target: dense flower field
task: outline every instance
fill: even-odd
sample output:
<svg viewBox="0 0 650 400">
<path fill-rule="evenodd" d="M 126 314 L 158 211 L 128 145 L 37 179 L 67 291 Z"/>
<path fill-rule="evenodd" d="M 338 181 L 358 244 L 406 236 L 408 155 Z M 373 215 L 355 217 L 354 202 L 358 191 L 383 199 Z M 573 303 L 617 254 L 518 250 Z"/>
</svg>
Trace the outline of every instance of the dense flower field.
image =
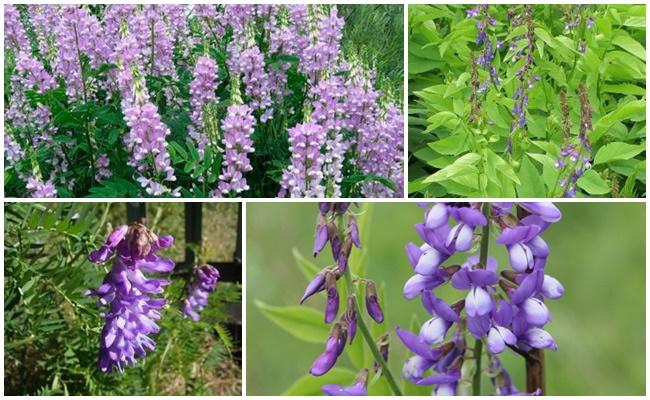
<svg viewBox="0 0 650 400">
<path fill-rule="evenodd" d="M 409 7 L 409 194 L 423 197 L 633 197 L 645 195 L 645 116 L 646 96 L 645 5 L 414 5 Z"/>
<path fill-rule="evenodd" d="M 384 86 L 366 58 L 345 44 L 343 19 L 335 6 L 277 5 L 15 5 L 6 5 L 5 14 L 5 193 L 17 197 L 137 197 L 141 196 L 242 197 L 391 197 L 403 194 L 403 116 L 398 93 Z"/>
</svg>

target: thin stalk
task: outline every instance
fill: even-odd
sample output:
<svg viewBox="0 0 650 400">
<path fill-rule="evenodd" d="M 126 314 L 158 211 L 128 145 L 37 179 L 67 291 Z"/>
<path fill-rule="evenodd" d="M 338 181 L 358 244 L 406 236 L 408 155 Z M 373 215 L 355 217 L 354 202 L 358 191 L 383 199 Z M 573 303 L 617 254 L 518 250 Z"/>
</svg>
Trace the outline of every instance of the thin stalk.
<svg viewBox="0 0 650 400">
<path fill-rule="evenodd" d="M 482 229 L 480 248 L 480 262 L 482 266 L 487 266 L 490 226 L 489 220 L 490 212 L 490 203 L 485 201 L 482 205 L 482 211 L 488 221 L 488 222 Z M 477 339 L 475 342 L 474 351 L 474 356 L 476 360 L 476 367 L 473 378 L 472 385 L 472 391 L 474 396 L 480 396 L 482 371 L 481 372 L 482 350 L 483 345 L 481 340 Z"/>
<path fill-rule="evenodd" d="M 394 395 L 400 396 L 402 395 L 401 391 L 388 367 L 377 346 L 364 319 L 360 315 L 357 319 L 357 324 L 361 333 L 375 360 L 381 368 L 382 374 L 386 379 Z M 351 271 L 350 273 L 351 268 L 349 265 L 345 271 L 344 275 L 347 291 L 349 293 L 354 293 L 355 289 L 352 280 Z M 355 295 L 354 304 L 358 313 L 360 311 L 358 300 Z"/>
</svg>

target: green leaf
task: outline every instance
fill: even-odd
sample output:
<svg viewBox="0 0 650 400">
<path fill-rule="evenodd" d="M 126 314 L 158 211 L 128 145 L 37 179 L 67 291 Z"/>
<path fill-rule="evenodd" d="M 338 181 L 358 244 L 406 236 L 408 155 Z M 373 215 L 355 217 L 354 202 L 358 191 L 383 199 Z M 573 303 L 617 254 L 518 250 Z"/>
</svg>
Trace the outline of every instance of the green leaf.
<svg viewBox="0 0 650 400">
<path fill-rule="evenodd" d="M 466 134 L 452 134 L 452 135 L 443 139 L 434 142 L 428 143 L 429 147 L 439 153 L 445 155 L 454 155 L 458 154 L 463 151 L 465 142 L 467 137 Z"/>
<path fill-rule="evenodd" d="M 645 95 L 645 89 L 636 85 L 627 83 L 623 83 L 621 84 L 605 84 L 601 86 L 601 91 L 605 93 L 615 93 L 622 94 L 637 95 L 641 96 Z"/>
<path fill-rule="evenodd" d="M 539 198 L 546 197 L 547 194 L 544 182 L 540 173 L 532 162 L 531 162 L 529 157 L 524 155 L 520 166 L 519 175 L 520 183 L 517 187 L 517 191 L 518 197 L 525 198 Z"/>
<path fill-rule="evenodd" d="M 292 251 L 296 263 L 308 281 L 310 281 L 320 272 L 320 268 L 314 263 L 303 256 L 302 255 L 297 248 L 294 247 Z"/>
<path fill-rule="evenodd" d="M 475 166 L 481 159 L 480 155 L 473 153 L 468 153 L 459 158 L 452 164 L 431 175 L 424 180 L 424 183 L 439 182 L 465 175 L 472 174 L 476 174 L 478 170 Z"/>
<path fill-rule="evenodd" d="M 338 384 L 342 386 L 348 386 L 353 382 L 356 377 L 357 373 L 347 369 L 339 368 L 332 368 L 326 375 L 318 377 L 308 374 L 304 375 L 291 385 L 281 396 L 315 396 L 323 394 L 321 390 L 322 386 L 326 384 Z"/>
<path fill-rule="evenodd" d="M 426 132 L 430 132 L 443 125 L 452 128 L 458 123 L 458 119 L 457 115 L 452 112 L 448 111 L 442 111 L 428 118 L 427 120 L 429 123 Z"/>
<path fill-rule="evenodd" d="M 592 195 L 603 195 L 609 193 L 611 189 L 607 183 L 597 172 L 592 169 L 588 169 L 584 174 L 577 182 L 578 186 L 584 190 L 588 193 Z"/>
<path fill-rule="evenodd" d="M 606 163 L 611 161 L 626 160 L 634 157 L 644 151 L 645 151 L 645 144 L 634 145 L 622 142 L 613 142 L 601 147 L 598 151 L 594 159 L 594 165 Z"/>
<path fill-rule="evenodd" d="M 301 340 L 312 343 L 323 344 L 329 334 L 329 327 L 323 323 L 323 314 L 311 308 L 298 306 L 279 307 L 268 305 L 259 300 L 255 300 L 255 304 L 266 317 L 293 336 Z"/>
<path fill-rule="evenodd" d="M 631 37 L 626 32 L 620 31 L 613 37 L 612 43 L 620 47 L 642 60 L 645 61 L 645 48 L 638 42 Z"/>
<path fill-rule="evenodd" d="M 645 115 L 646 104 L 645 100 L 635 100 L 637 101 L 632 101 L 620 107 L 601 118 L 596 122 L 590 135 L 590 139 L 592 144 L 597 142 L 606 132 L 611 126 L 618 122 L 629 119 L 636 116 Z"/>
</svg>

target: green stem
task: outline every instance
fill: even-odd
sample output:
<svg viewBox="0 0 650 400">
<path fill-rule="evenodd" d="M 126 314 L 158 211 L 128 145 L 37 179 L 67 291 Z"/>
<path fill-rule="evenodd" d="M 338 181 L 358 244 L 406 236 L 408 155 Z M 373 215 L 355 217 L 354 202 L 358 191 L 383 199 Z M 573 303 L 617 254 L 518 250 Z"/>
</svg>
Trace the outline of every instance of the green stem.
<svg viewBox="0 0 650 400">
<path fill-rule="evenodd" d="M 401 391 L 388 367 L 377 346 L 364 319 L 360 315 L 357 319 L 357 324 L 361 333 L 375 360 L 381 368 L 382 374 L 386 379 L 394 395 L 400 396 L 402 395 Z M 350 270 L 352 269 L 349 265 L 345 271 L 344 276 L 348 294 L 354 293 L 355 290 Z M 354 305 L 358 313 L 360 310 L 358 300 L 355 295 L 354 300 Z"/>
<path fill-rule="evenodd" d="M 480 248 L 480 263 L 484 268 L 487 264 L 489 243 L 490 225 L 489 219 L 490 213 L 490 203 L 485 201 L 482 205 L 482 211 L 488 221 L 488 222 L 482 229 Z M 476 367 L 473 378 L 472 385 L 472 391 L 474 396 L 480 396 L 482 371 L 481 372 L 482 350 L 483 345 L 481 340 L 477 339 L 475 342 L 474 351 L 474 355 L 476 362 Z"/>
</svg>

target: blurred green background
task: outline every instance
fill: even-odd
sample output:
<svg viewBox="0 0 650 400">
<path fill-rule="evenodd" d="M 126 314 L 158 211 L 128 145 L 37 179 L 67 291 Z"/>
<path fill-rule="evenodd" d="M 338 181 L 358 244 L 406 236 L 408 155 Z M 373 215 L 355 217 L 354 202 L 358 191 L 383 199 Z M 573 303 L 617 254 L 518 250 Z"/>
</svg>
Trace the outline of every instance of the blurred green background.
<svg viewBox="0 0 650 400">
<path fill-rule="evenodd" d="M 547 393 L 554 395 L 645 395 L 645 208 L 643 203 L 558 203 L 564 218 L 542 234 L 552 250 L 546 272 L 563 282 L 566 294 L 561 299 L 547 302 L 554 318 L 546 327 L 559 345 L 558 353 L 546 352 L 547 374 Z M 292 253 L 294 246 L 304 255 L 310 255 L 317 210 L 316 203 L 248 203 L 247 212 L 247 395 L 276 395 L 285 391 L 293 382 L 307 373 L 315 357 L 323 351 L 323 344 L 308 344 L 293 337 L 265 317 L 254 304 L 256 299 L 275 306 L 295 306 L 308 283 L 296 265 Z M 423 322 L 426 317 L 419 300 L 407 301 L 402 296 L 403 283 L 413 274 L 403 249 L 407 242 L 421 243 L 412 225 L 423 219 L 423 210 L 412 203 L 379 203 L 373 204 L 369 239 L 364 245 L 368 250 L 367 264 L 368 278 L 385 283 L 386 329 L 392 330 L 396 326 L 408 327 L 415 316 Z M 392 333 L 389 364 L 394 375 L 401 377 L 402 363 L 409 356 L 401 343 Z M 524 388 L 524 364 L 520 357 L 509 354 L 503 360 L 518 388 Z M 491 245 L 490 254 L 498 258 L 500 269 L 507 265 L 507 255 L 502 246 Z M 307 301 L 305 307 L 316 307 L 321 313 L 324 303 L 322 294 Z M 331 261 L 331 253 L 327 249 L 315 261 L 323 268 Z M 337 366 L 351 366 L 346 356 L 341 356 Z M 485 378 L 482 393 L 491 393 L 491 386 Z M 326 375 L 318 379 L 322 384 L 329 383 Z"/>
</svg>

